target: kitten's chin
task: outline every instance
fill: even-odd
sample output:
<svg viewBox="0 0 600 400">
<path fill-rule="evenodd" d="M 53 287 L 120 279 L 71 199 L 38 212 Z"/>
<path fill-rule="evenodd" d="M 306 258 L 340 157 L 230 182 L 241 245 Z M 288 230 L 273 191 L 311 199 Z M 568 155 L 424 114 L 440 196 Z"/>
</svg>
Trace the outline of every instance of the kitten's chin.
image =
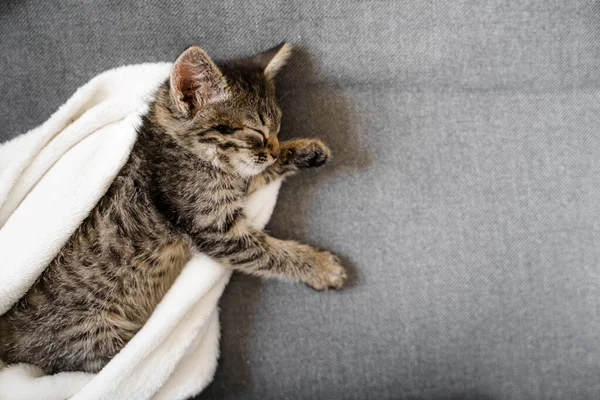
<svg viewBox="0 0 600 400">
<path fill-rule="evenodd" d="M 242 159 L 235 159 L 232 163 L 236 172 L 243 177 L 251 177 L 259 174 L 264 171 L 264 170 L 273 163 L 258 164 L 247 162 Z"/>
</svg>

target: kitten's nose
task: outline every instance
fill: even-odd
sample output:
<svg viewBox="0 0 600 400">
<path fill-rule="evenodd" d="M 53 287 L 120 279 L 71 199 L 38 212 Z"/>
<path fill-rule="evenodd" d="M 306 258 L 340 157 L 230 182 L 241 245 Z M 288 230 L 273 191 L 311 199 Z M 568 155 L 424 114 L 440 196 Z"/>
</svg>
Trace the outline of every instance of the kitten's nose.
<svg viewBox="0 0 600 400">
<path fill-rule="evenodd" d="M 278 148 L 276 149 L 270 149 L 270 153 L 273 158 L 278 158 L 280 154 L 280 149 Z"/>
<path fill-rule="evenodd" d="M 280 148 L 278 140 L 276 138 L 269 142 L 268 145 L 269 152 L 273 158 L 278 158 L 280 154 Z"/>
</svg>

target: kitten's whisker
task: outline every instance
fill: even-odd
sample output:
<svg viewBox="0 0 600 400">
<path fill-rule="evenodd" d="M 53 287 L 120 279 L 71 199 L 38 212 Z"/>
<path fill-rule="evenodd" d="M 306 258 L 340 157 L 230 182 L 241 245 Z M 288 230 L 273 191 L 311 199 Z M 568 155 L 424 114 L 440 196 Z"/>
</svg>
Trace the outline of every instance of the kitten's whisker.
<svg viewBox="0 0 600 400">
<path fill-rule="evenodd" d="M 281 101 L 282 100 L 289 94 L 296 91 L 296 89 L 290 89 L 288 90 L 281 95 L 278 99 L 278 101 Z"/>
</svg>

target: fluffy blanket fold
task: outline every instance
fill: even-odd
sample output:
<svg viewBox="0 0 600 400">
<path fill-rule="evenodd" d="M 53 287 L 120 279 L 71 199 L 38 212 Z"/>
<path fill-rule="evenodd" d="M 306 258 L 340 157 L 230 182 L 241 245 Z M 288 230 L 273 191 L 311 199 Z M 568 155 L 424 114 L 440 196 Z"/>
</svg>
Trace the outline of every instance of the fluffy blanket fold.
<svg viewBox="0 0 600 400">
<path fill-rule="evenodd" d="M 84 85 L 44 124 L 0 146 L 0 316 L 23 296 L 100 199 L 126 161 L 136 138 L 136 128 L 156 87 L 168 76 L 171 63 L 159 63 L 127 66 L 105 72 Z M 211 381 L 217 364 L 219 335 L 217 302 L 230 276 L 230 271 L 203 254 L 197 254 L 189 262 L 143 328 L 109 364 L 97 374 L 68 372 L 45 377 L 38 368 L 23 364 L 0 367 L 0 399 L 168 399 L 183 399 L 198 393 Z M 246 212 L 256 226 L 262 228 L 271 216 L 281 182 L 277 181 L 256 192 L 248 201 Z"/>
</svg>

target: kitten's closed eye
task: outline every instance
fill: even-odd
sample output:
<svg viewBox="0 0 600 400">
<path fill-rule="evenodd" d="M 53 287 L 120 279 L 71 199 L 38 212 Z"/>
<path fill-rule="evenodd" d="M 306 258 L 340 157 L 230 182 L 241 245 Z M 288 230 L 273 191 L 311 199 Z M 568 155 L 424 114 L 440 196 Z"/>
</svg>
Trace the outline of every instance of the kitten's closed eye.
<svg viewBox="0 0 600 400">
<path fill-rule="evenodd" d="M 238 129 L 229 126 L 223 125 L 216 125 L 211 128 L 223 134 L 231 134 L 238 130 Z"/>
</svg>

